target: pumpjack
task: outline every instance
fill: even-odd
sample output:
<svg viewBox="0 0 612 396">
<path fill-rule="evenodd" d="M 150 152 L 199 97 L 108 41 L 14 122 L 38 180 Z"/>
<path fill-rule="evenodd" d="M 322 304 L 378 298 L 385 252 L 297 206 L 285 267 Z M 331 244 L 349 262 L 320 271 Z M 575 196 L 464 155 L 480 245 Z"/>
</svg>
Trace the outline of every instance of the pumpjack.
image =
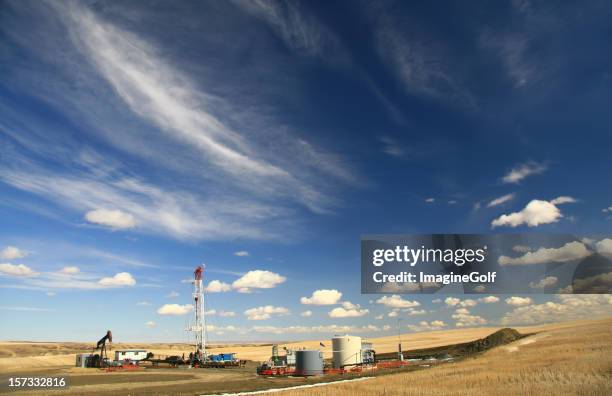
<svg viewBox="0 0 612 396">
<path fill-rule="evenodd" d="M 93 359 L 92 366 L 101 368 L 105 367 L 108 361 L 107 352 L 107 348 L 106 343 L 112 343 L 112 334 L 111 330 L 107 330 L 107 332 L 104 337 L 101 338 L 97 343 L 93 351 L 100 350 L 99 354 L 93 354 Z"/>
</svg>

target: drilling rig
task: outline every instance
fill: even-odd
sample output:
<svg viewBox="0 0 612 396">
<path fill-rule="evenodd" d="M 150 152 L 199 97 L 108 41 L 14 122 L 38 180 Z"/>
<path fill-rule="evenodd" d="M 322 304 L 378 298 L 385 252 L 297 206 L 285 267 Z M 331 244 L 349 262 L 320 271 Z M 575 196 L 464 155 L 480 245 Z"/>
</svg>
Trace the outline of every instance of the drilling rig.
<svg viewBox="0 0 612 396">
<path fill-rule="evenodd" d="M 190 355 L 191 364 L 196 364 L 200 365 L 204 364 L 207 359 L 205 334 L 206 334 L 204 310 L 203 276 L 204 266 L 202 265 L 196 268 L 194 272 L 194 289 L 193 293 L 194 303 L 194 322 L 189 326 L 187 330 L 195 334 L 196 346 L 195 354 Z"/>
</svg>

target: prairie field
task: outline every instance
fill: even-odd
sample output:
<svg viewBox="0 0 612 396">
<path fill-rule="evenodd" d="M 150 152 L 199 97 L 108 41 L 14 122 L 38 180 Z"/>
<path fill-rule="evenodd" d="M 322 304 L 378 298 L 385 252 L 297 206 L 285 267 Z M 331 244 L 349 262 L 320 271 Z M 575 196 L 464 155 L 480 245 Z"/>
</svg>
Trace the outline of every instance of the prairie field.
<svg viewBox="0 0 612 396">
<path fill-rule="evenodd" d="M 510 344 L 490 350 L 480 355 L 453 363 L 444 364 L 425 370 L 382 376 L 359 382 L 334 385 L 308 390 L 288 391 L 287 395 L 299 396 L 312 395 L 333 396 L 369 394 L 398 395 L 462 395 L 469 394 L 492 395 L 612 395 L 612 319 L 600 321 L 587 321 L 518 329 L 522 331 L 539 331 L 538 333 Z"/>
<path fill-rule="evenodd" d="M 219 345 L 211 349 L 215 352 L 234 351 L 242 359 L 250 360 L 245 367 L 234 369 L 201 369 L 143 368 L 134 372 L 108 372 L 98 369 L 74 368 L 74 353 L 91 351 L 92 343 L 0 342 L 0 376 L 18 375 L 66 375 L 70 377 L 70 389 L 52 392 L 75 395 L 157 394 L 170 395 L 179 394 L 188 395 L 263 390 L 294 386 L 319 384 L 331 381 L 369 377 L 358 382 L 349 382 L 281 392 L 285 395 L 433 395 L 460 395 L 473 394 L 496 395 L 612 395 L 612 318 L 600 320 L 579 321 L 515 328 L 521 333 L 527 336 L 483 352 L 473 352 L 453 362 L 435 363 L 424 362 L 393 370 L 376 370 L 359 374 L 330 375 L 321 377 L 264 377 L 255 375 L 256 361 L 265 361 L 271 353 L 270 344 L 245 344 Z M 500 328 L 487 327 L 406 334 L 402 335 L 404 350 L 411 351 L 442 347 L 474 341 L 494 333 Z M 190 350 L 190 345 L 163 343 L 153 344 L 115 343 L 112 348 L 142 348 L 164 355 L 179 355 Z M 393 352 L 397 347 L 397 336 L 370 339 L 378 353 Z M 319 340 L 281 344 L 290 347 L 319 347 Z M 325 345 L 326 357 L 331 357 L 329 340 L 321 340 Z M 38 394 L 24 389 L 16 392 L 20 394 Z"/>
</svg>

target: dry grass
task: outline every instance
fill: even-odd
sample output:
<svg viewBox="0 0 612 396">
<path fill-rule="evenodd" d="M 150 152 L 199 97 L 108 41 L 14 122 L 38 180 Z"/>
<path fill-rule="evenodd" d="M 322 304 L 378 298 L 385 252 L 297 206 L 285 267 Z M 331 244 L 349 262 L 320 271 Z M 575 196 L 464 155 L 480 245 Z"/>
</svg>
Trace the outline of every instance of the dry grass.
<svg viewBox="0 0 612 396">
<path fill-rule="evenodd" d="M 487 352 L 480 356 L 454 363 L 441 365 L 427 370 L 379 377 L 366 381 L 353 384 L 333 385 L 321 388 L 288 392 L 286 394 L 298 396 L 311 394 L 335 396 L 367 394 L 402 395 L 461 395 L 470 394 L 493 395 L 612 395 L 612 319 L 602 321 L 585 322 L 543 327 L 538 335 Z"/>
</svg>

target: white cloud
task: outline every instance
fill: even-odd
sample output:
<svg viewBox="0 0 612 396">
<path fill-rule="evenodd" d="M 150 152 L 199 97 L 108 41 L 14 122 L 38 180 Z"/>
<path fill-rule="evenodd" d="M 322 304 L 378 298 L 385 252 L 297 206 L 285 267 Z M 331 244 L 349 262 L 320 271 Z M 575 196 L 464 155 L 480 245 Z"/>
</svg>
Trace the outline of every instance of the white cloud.
<svg viewBox="0 0 612 396">
<path fill-rule="evenodd" d="M 452 297 L 447 297 L 444 301 L 447 306 L 452 307 L 453 307 L 459 304 L 462 301 L 458 298 Z"/>
<path fill-rule="evenodd" d="M 384 296 L 375 301 L 378 303 L 393 308 L 408 308 L 417 307 L 421 305 L 418 301 L 413 301 L 405 300 L 399 295 L 394 295 L 390 296 Z"/>
<path fill-rule="evenodd" d="M 452 205 L 457 204 L 458 201 L 456 200 L 448 200 L 448 204 Z"/>
<path fill-rule="evenodd" d="M 52 297 L 56 296 L 56 293 L 51 291 L 47 292 L 45 294 L 50 297 Z"/>
<path fill-rule="evenodd" d="M 426 310 L 422 309 L 418 310 L 413 308 L 409 308 L 403 311 L 406 312 L 408 316 L 413 316 L 426 314 L 427 312 Z"/>
<path fill-rule="evenodd" d="M 436 320 L 429 322 L 425 321 L 421 321 L 418 325 L 407 325 L 406 327 L 410 330 L 414 332 L 429 331 L 433 331 L 440 330 L 447 326 L 445 322 L 440 320 Z"/>
<path fill-rule="evenodd" d="M 132 214 L 124 212 L 120 210 L 97 209 L 89 211 L 85 214 L 85 218 L 88 222 L 109 227 L 115 229 L 128 229 L 136 227 L 136 220 Z"/>
<path fill-rule="evenodd" d="M 244 312 L 245 317 L 246 315 L 248 320 L 262 320 L 269 319 L 273 315 L 287 315 L 291 312 L 287 308 L 283 307 L 276 307 L 271 305 L 267 305 L 249 309 Z"/>
<path fill-rule="evenodd" d="M 314 333 L 323 333 L 331 335 L 337 334 L 358 333 L 378 332 L 382 330 L 379 326 L 370 325 L 360 326 L 340 325 L 331 324 L 333 325 L 305 326 L 290 326 L 286 327 L 266 326 L 254 326 L 249 330 L 257 333 L 276 334 L 291 334 Z"/>
<path fill-rule="evenodd" d="M 431 203 L 435 202 L 435 198 L 431 197 L 426 199 L 425 200 L 426 203 Z"/>
<path fill-rule="evenodd" d="M 610 206 L 601 210 L 603 211 L 601 212 L 605 213 L 612 212 L 612 206 Z"/>
<path fill-rule="evenodd" d="M 218 315 L 221 317 L 233 317 L 237 314 L 235 312 L 231 311 L 220 311 Z"/>
<path fill-rule="evenodd" d="M 558 282 L 558 278 L 554 276 L 548 276 L 546 277 L 541 279 L 537 282 L 530 282 L 529 284 L 530 288 L 535 289 L 544 289 L 548 287 L 550 287 L 554 285 Z"/>
<path fill-rule="evenodd" d="M 455 326 L 463 328 L 464 327 L 470 327 L 487 324 L 487 320 L 480 316 L 470 314 L 469 310 L 465 308 L 458 308 L 452 316 L 452 318 L 456 320 Z"/>
<path fill-rule="evenodd" d="M 321 289 L 313 292 L 311 297 L 301 297 L 300 302 L 306 305 L 333 305 L 338 303 L 342 297 L 342 293 L 337 290 L 333 289 Z"/>
<path fill-rule="evenodd" d="M 565 321 L 583 319 L 594 319 L 604 317 L 609 317 L 612 306 L 612 296 L 608 294 L 568 295 L 563 294 L 556 296 L 557 302 L 553 301 L 549 301 L 541 304 L 535 304 L 516 308 L 512 311 L 505 314 L 501 321 L 501 325 L 527 325 Z"/>
<path fill-rule="evenodd" d="M 165 304 L 156 311 L 160 315 L 168 315 L 177 316 L 184 315 L 190 312 L 194 309 L 193 305 L 189 304 L 182 305 L 178 304 Z"/>
<path fill-rule="evenodd" d="M 480 301 L 486 304 L 496 303 L 500 301 L 500 300 L 498 297 L 494 296 L 486 296 L 488 297 L 479 298 L 479 302 Z"/>
<path fill-rule="evenodd" d="M 203 313 L 207 316 L 215 316 L 217 313 L 218 312 L 214 309 L 210 309 L 212 310 L 208 310 Z"/>
<path fill-rule="evenodd" d="M 569 285 L 565 288 L 559 290 L 558 293 L 570 293 L 582 294 L 605 293 L 609 293 L 612 289 L 612 271 L 607 273 L 603 273 L 584 278 L 574 279 L 571 285 Z"/>
<path fill-rule="evenodd" d="M 153 321 L 149 321 L 145 323 L 145 326 L 149 328 L 155 327 L 156 325 L 157 324 Z"/>
<path fill-rule="evenodd" d="M 349 301 L 345 301 L 341 303 L 343 308 L 348 310 L 349 309 L 354 309 L 359 308 L 359 305 L 357 304 L 353 304 L 353 303 Z"/>
<path fill-rule="evenodd" d="M 526 265 L 543 264 L 557 262 L 565 262 L 577 260 L 584 258 L 592 254 L 582 242 L 574 241 L 567 243 L 561 247 L 557 248 L 541 248 L 535 251 L 525 253 L 524 255 L 516 258 L 501 255 L 498 259 L 498 263 L 501 265 Z"/>
<path fill-rule="evenodd" d="M 507 202 L 515 198 L 516 194 L 514 193 L 510 193 L 497 198 L 490 201 L 487 205 L 488 208 L 498 206 Z"/>
<path fill-rule="evenodd" d="M 543 173 L 547 169 L 546 166 L 537 163 L 532 162 L 526 163 L 514 168 L 507 174 L 501 179 L 505 183 L 518 183 L 528 176 Z"/>
<path fill-rule="evenodd" d="M 368 314 L 370 310 L 366 309 L 362 309 L 358 306 L 353 307 L 348 309 L 343 307 L 337 307 L 331 310 L 328 314 L 331 318 L 337 318 L 356 317 L 360 317 Z"/>
<path fill-rule="evenodd" d="M 442 302 L 443 301 L 439 298 L 435 298 L 437 299 L 433 299 L 432 302 L 432 303 L 437 304 Z"/>
<path fill-rule="evenodd" d="M 0 266 L 0 274 L 17 277 L 30 277 L 39 275 L 39 274 L 26 265 L 22 264 L 15 265 L 10 263 L 2 263 Z"/>
<path fill-rule="evenodd" d="M 268 289 L 273 288 L 286 281 L 286 278 L 276 273 L 262 270 L 256 270 L 248 272 L 240 278 L 232 283 L 233 288 L 242 293 L 248 293 L 252 291 L 252 289 Z"/>
<path fill-rule="evenodd" d="M 399 310 L 395 309 L 395 310 L 390 311 L 387 316 L 391 318 L 398 317 L 399 315 Z"/>
<path fill-rule="evenodd" d="M 486 291 L 486 287 L 483 285 L 482 284 L 475 286 L 474 289 L 475 292 L 481 293 Z"/>
<path fill-rule="evenodd" d="M 529 202 L 521 211 L 508 214 L 504 214 L 498 218 L 493 220 L 491 224 L 493 228 L 503 226 L 516 227 L 525 224 L 529 227 L 535 227 L 542 224 L 547 224 L 556 222 L 564 216 L 556 205 L 572 202 L 576 202 L 570 197 L 559 197 L 550 201 L 539 200 L 535 199 Z"/>
<path fill-rule="evenodd" d="M 519 253 L 525 253 L 531 251 L 531 249 L 529 246 L 523 245 L 516 245 L 514 246 L 513 246 L 512 250 Z"/>
<path fill-rule="evenodd" d="M 174 298 L 179 297 L 180 294 L 179 293 L 175 291 L 172 291 L 164 297 L 169 298 Z"/>
<path fill-rule="evenodd" d="M 523 297 L 513 296 L 508 298 L 504 301 L 509 305 L 516 306 L 524 306 L 532 304 L 532 299 L 528 297 Z"/>
<path fill-rule="evenodd" d="M 64 274 L 72 275 L 80 273 L 80 269 L 78 267 L 74 266 L 65 266 L 59 271 Z"/>
<path fill-rule="evenodd" d="M 14 246 L 6 246 L 5 248 L 0 251 L 0 259 L 10 260 L 14 260 L 26 257 L 27 256 L 27 252 L 25 252 Z"/>
<path fill-rule="evenodd" d="M 303 311 L 300 315 L 303 317 L 309 317 L 313 315 L 311 314 L 313 314 L 311 310 L 305 310 L 307 311 Z"/>
<path fill-rule="evenodd" d="M 227 292 L 231 290 L 231 285 L 228 284 L 224 282 L 217 280 L 211 280 L 205 288 L 205 291 L 209 293 L 214 293 Z"/>
<path fill-rule="evenodd" d="M 249 252 L 247 251 L 237 251 L 233 254 L 236 256 L 241 257 L 245 257 L 249 256 Z"/>
<path fill-rule="evenodd" d="M 461 307 L 472 307 L 477 305 L 477 301 L 472 299 L 461 300 L 461 299 L 453 297 L 447 297 L 444 301 L 447 306 L 450 307 L 460 306 Z"/>
<path fill-rule="evenodd" d="M 104 287 L 112 287 L 131 286 L 135 286 L 136 282 L 132 275 L 127 272 L 121 272 L 116 274 L 112 277 L 105 277 L 99 280 L 98 284 Z"/>
<path fill-rule="evenodd" d="M 379 315 L 375 316 L 375 319 L 378 320 L 382 320 L 384 318 L 384 314 Z"/>
<path fill-rule="evenodd" d="M 140 301 L 135 304 L 138 306 L 150 306 L 151 304 L 150 302 L 146 301 Z"/>
<path fill-rule="evenodd" d="M 600 254 L 609 258 L 612 258 L 612 239 L 608 238 L 596 242 L 595 245 L 595 250 Z"/>
<path fill-rule="evenodd" d="M 552 204 L 557 205 L 568 203 L 575 203 L 578 201 L 574 198 L 569 196 L 560 196 L 550 201 Z"/>
</svg>

